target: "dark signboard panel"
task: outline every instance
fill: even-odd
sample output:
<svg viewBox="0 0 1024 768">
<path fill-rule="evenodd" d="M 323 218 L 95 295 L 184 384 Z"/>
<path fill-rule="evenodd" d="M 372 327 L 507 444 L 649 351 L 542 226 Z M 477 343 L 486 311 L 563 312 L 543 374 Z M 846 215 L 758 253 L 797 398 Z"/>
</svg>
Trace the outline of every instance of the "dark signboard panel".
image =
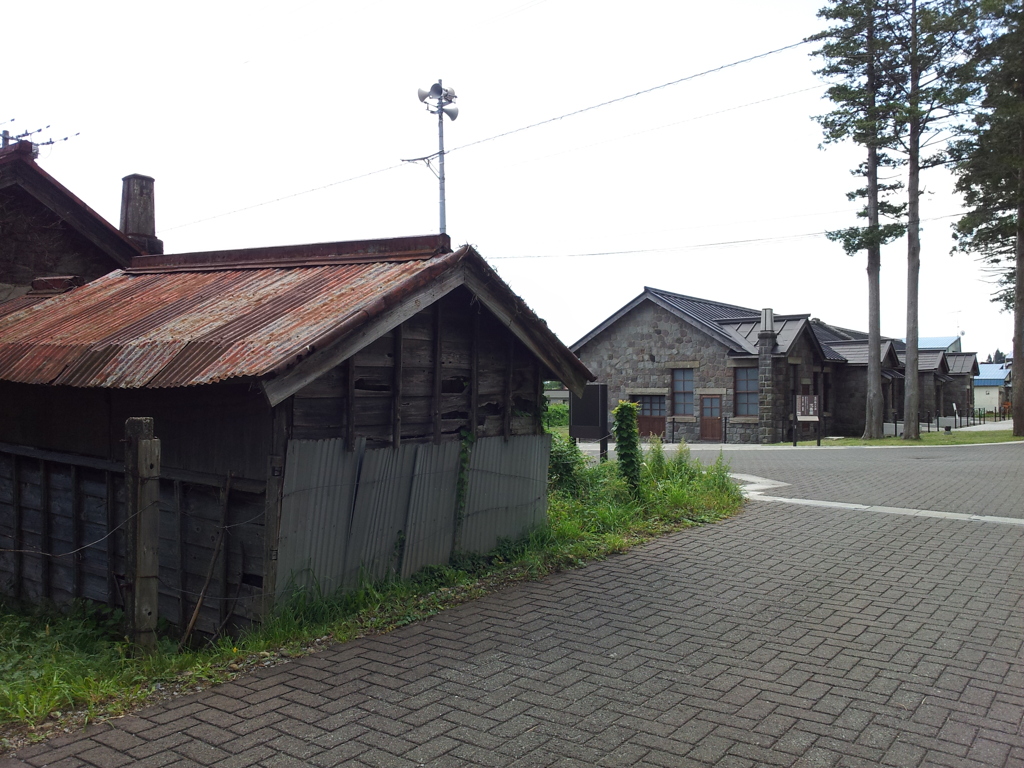
<svg viewBox="0 0 1024 768">
<path fill-rule="evenodd" d="M 587 384 L 581 398 L 570 392 L 569 402 L 570 414 L 570 437 L 591 440 L 601 440 L 607 438 L 609 434 L 608 413 L 608 386 L 604 384 Z"/>
</svg>

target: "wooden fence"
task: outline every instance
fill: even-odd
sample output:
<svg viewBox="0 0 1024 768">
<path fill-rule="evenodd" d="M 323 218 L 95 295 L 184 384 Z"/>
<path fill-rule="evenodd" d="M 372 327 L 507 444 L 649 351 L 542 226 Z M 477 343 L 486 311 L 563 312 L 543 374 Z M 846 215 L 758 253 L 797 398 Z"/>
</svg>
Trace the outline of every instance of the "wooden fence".
<svg viewBox="0 0 1024 768">
<path fill-rule="evenodd" d="M 133 532 L 125 467 L 115 462 L 0 443 L 0 594 L 21 602 L 49 601 L 60 605 L 82 598 L 126 610 L 133 606 Z M 158 616 L 182 632 L 194 614 L 196 630 L 207 634 L 242 626 L 258 618 L 262 610 L 264 551 L 263 528 L 265 483 L 179 471 L 165 467 L 160 471 L 158 501 Z"/>
</svg>

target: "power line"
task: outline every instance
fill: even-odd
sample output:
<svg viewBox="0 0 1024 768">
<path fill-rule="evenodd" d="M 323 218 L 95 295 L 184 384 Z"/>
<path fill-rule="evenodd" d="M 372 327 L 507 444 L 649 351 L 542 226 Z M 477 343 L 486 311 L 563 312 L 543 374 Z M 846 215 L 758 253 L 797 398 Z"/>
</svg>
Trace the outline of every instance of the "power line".
<svg viewBox="0 0 1024 768">
<path fill-rule="evenodd" d="M 528 259 L 573 258 L 637 255 L 674 252 L 707 248 L 722 247 L 808 238 L 825 236 L 829 230 L 823 230 L 814 232 L 746 239 L 660 247 L 656 248 L 561 254 L 532 254 L 501 256 L 488 256 L 487 261 Z M 922 218 L 920 222 L 933 221 L 961 216 L 962 212 L 933 217 Z"/>
<path fill-rule="evenodd" d="M 490 137 L 482 139 L 448 150 L 448 154 L 459 150 L 464 149 L 519 133 L 528 130 L 582 114 L 675 85 L 686 82 L 779 53 L 808 43 L 810 41 L 803 40 L 796 43 L 707 70 L 630 94 L 619 97 L 555 117 L 550 118 Z"/>
<path fill-rule="evenodd" d="M 551 154 L 524 159 L 520 164 L 529 163 L 561 156 L 572 152 L 584 150 L 670 128 L 687 123 L 716 116 L 800 94 L 824 88 L 824 84 L 817 85 L 784 93 L 711 112 L 693 116 L 684 119 L 634 132 L 613 137 L 586 145 L 580 145 Z"/>
<path fill-rule="evenodd" d="M 809 41 L 803 40 L 795 43 L 655 86 L 568 113 L 446 150 L 446 154 L 503 138 L 630 99 L 761 59 L 805 44 Z M 399 163 L 362 174 L 280 197 L 189 222 L 165 228 L 161 231 L 168 232 L 251 210 L 308 194 L 403 167 L 404 163 Z"/>
<path fill-rule="evenodd" d="M 270 200 L 258 203 L 200 219 L 166 228 L 161 231 L 165 232 L 175 230 L 221 218 L 312 193 L 353 181 L 365 178 L 403 167 L 405 163 L 399 163 L 390 166 L 330 183 L 310 189 L 286 195 Z"/>
</svg>

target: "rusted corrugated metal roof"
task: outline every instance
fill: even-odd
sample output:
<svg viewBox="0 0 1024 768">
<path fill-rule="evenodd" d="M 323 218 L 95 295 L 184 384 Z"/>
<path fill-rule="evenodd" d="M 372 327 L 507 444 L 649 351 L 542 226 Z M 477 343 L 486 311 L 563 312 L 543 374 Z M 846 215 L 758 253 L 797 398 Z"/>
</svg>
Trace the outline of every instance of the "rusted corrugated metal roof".
<svg viewBox="0 0 1024 768">
<path fill-rule="evenodd" d="M 267 374 L 283 361 L 302 355 L 341 322 L 434 267 L 443 256 L 416 260 L 304 267 L 134 274 L 119 270 L 68 293 L 26 305 L 0 317 L 0 379 L 24 383 L 123 388 L 185 386 Z"/>
<path fill-rule="evenodd" d="M 119 388 L 154 388 L 191 386 L 242 378 L 270 380 L 399 306 L 457 267 L 471 271 L 482 289 L 529 341 L 540 359 L 573 389 L 594 377 L 468 244 L 452 253 L 447 234 L 382 240 L 278 247 L 196 254 L 136 257 L 130 270 L 118 270 L 74 290 L 39 301 L 24 301 L 6 313 L 0 307 L 0 380 L 34 384 Z"/>
</svg>

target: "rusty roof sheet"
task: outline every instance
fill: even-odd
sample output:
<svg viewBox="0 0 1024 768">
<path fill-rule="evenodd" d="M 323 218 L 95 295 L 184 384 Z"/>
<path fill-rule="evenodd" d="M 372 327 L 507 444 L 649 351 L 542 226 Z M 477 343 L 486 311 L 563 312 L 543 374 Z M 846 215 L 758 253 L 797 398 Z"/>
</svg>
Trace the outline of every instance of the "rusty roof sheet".
<svg viewBox="0 0 1024 768">
<path fill-rule="evenodd" d="M 416 278 L 426 277 L 444 256 L 425 259 L 302 267 L 138 274 L 117 270 L 73 291 L 28 304 L 0 316 L 0 379 L 24 383 L 123 388 L 186 386 L 267 374 L 285 360 L 302 356 L 305 350 L 321 341 L 335 326 Z"/>
<path fill-rule="evenodd" d="M 69 292 L 47 297 L 26 297 L 9 307 L 0 304 L 0 380 L 24 383 L 109 388 L 178 387 L 209 384 L 230 379 L 259 379 L 263 383 L 290 370 L 317 352 L 383 316 L 456 267 L 472 272 L 496 309 L 507 314 L 543 362 L 575 391 L 594 377 L 468 244 L 453 252 L 447 234 L 383 240 L 276 247 L 195 254 L 137 257 L 130 269 L 116 271 Z"/>
</svg>

